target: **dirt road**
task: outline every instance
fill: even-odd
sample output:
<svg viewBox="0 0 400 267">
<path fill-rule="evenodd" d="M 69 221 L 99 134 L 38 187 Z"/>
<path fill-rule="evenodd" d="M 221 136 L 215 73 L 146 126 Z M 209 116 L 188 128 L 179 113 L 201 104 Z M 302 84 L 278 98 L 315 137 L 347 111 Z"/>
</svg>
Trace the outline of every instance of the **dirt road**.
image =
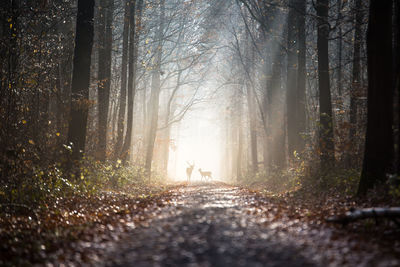
<svg viewBox="0 0 400 267">
<path fill-rule="evenodd" d="M 189 186 L 180 187 L 173 192 L 172 200 L 154 216 L 143 224 L 130 232 L 127 238 L 118 243 L 104 265 L 109 266 L 288 266 L 398 266 L 399 261 L 392 255 L 382 251 L 371 242 L 360 240 L 355 240 L 352 236 L 333 227 L 319 225 L 315 227 L 300 220 L 286 217 L 283 207 L 276 203 L 271 203 L 266 199 L 246 190 L 222 184 L 198 184 Z"/>
<path fill-rule="evenodd" d="M 301 245 L 294 242 L 286 235 L 277 233 L 266 227 L 266 218 L 262 216 L 255 216 L 251 205 L 254 201 L 254 195 L 244 194 L 239 188 L 227 186 L 207 184 L 209 185 L 195 185 L 182 188 L 177 191 L 172 204 L 149 222 L 148 227 L 141 227 L 132 231 L 130 239 L 119 246 L 107 265 L 112 266 L 262 266 L 314 266 L 318 264 L 308 257 Z"/>
</svg>

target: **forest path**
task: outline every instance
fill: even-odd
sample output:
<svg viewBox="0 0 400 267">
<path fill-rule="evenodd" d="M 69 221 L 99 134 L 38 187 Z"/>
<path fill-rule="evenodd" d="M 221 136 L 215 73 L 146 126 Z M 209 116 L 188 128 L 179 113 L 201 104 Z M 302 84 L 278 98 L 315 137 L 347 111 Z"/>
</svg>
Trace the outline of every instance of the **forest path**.
<svg viewBox="0 0 400 267">
<path fill-rule="evenodd" d="M 142 226 L 131 231 L 128 238 L 116 246 L 105 266 L 317 266 L 324 265 L 322 257 L 317 257 L 312 248 L 306 246 L 303 241 L 290 235 L 287 231 L 279 231 L 282 221 L 276 221 L 277 216 L 265 216 L 268 207 L 258 207 L 257 195 L 242 189 L 220 183 L 186 185 L 175 190 L 170 203 L 160 210 L 159 213 Z M 314 261 L 310 258 L 314 253 Z M 275 212 L 272 208 L 271 214 Z"/>
</svg>

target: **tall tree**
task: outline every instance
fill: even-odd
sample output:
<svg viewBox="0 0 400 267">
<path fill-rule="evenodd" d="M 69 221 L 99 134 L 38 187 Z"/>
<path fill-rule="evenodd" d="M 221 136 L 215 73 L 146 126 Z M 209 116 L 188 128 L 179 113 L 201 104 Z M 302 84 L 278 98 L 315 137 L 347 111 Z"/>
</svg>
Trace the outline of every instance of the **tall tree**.
<svg viewBox="0 0 400 267">
<path fill-rule="evenodd" d="M 141 26 L 142 14 L 143 0 L 131 0 L 130 7 L 130 28 L 129 61 L 128 86 L 127 121 L 126 131 L 124 144 L 122 149 L 121 156 L 125 161 L 129 158 L 132 140 L 133 124 L 133 119 L 134 99 L 136 92 L 136 77 L 138 48 L 139 34 Z"/>
<path fill-rule="evenodd" d="M 350 140 L 355 140 L 357 128 L 357 97 L 359 96 L 361 89 L 361 53 L 362 31 L 362 23 L 363 17 L 362 4 L 362 0 L 355 0 L 354 6 L 355 18 L 354 22 L 355 24 L 353 54 L 352 79 L 352 86 L 350 96 L 350 130 L 349 132 L 350 136 Z M 349 153 L 348 158 L 348 165 L 352 166 L 353 161 L 353 157 L 352 153 Z M 351 147 L 353 148 L 349 151 L 354 151 L 355 147 Z"/>
<path fill-rule="evenodd" d="M 107 124 L 109 107 L 110 97 L 111 75 L 112 45 L 112 24 L 113 18 L 114 0 L 101 0 L 99 8 L 99 52 L 98 75 L 98 141 L 97 159 L 104 161 L 106 159 L 107 141 Z"/>
<path fill-rule="evenodd" d="M 297 139 L 298 131 L 296 114 L 297 112 L 297 84 L 296 75 L 298 66 L 296 54 L 297 50 L 296 43 L 297 22 L 296 20 L 297 16 L 297 12 L 295 9 L 295 0 L 289 0 L 289 10 L 287 20 L 287 87 L 287 95 L 286 99 L 287 119 L 288 143 L 288 152 L 290 157 L 293 158 L 294 151 L 298 150 L 297 145 L 298 137 Z"/>
<path fill-rule="evenodd" d="M 78 0 L 78 7 L 76 27 L 75 44 L 73 64 L 72 84 L 71 93 L 71 109 L 68 133 L 68 144 L 72 143 L 72 161 L 78 162 L 80 161 L 85 150 L 86 130 L 89 105 L 88 101 L 89 93 L 90 71 L 91 57 L 93 42 L 93 19 L 95 0 Z"/>
<path fill-rule="evenodd" d="M 257 118 L 255 98 L 254 94 L 254 90 L 251 86 L 250 82 L 247 81 L 245 85 L 246 86 L 246 90 L 247 102 L 249 119 L 250 127 L 249 129 L 250 133 L 250 142 L 251 164 L 251 170 L 254 174 L 258 172 L 258 161 L 257 140 Z"/>
<path fill-rule="evenodd" d="M 250 29 L 247 29 L 245 38 L 246 44 L 246 54 L 244 67 L 247 75 L 245 79 L 244 85 L 246 88 L 246 97 L 248 110 L 250 139 L 251 170 L 254 175 L 258 172 L 258 158 L 257 135 L 257 111 L 255 97 L 253 85 L 251 81 L 252 77 L 251 74 L 254 73 L 254 68 L 252 68 L 253 63 L 255 59 L 254 47 L 252 45 L 252 40 L 250 40 Z M 239 133 L 239 138 L 242 135 L 241 128 L 242 127 L 238 127 L 240 132 Z M 243 17 L 245 23 L 247 23 L 245 17 Z M 239 53 L 241 48 L 238 48 Z"/>
<path fill-rule="evenodd" d="M 393 159 L 393 131 L 392 127 L 393 119 L 393 69 L 392 34 L 392 10 L 393 2 L 390 0 L 371 0 L 370 4 L 367 40 L 368 74 L 368 117 L 366 139 L 364 158 L 362 172 L 358 190 L 359 195 L 364 194 L 375 185 L 386 180 L 386 174 L 390 169 Z"/>
<path fill-rule="evenodd" d="M 297 13 L 297 41 L 298 45 L 297 62 L 298 66 L 297 73 L 297 91 L 296 95 L 297 99 L 296 114 L 297 131 L 298 131 L 296 146 L 299 152 L 303 151 L 305 143 L 302 135 L 306 130 L 306 30 L 305 25 L 306 13 L 306 9 L 307 1 L 303 0 L 297 0 L 296 7 Z"/>
<path fill-rule="evenodd" d="M 394 1 L 395 24 L 394 45 L 394 49 L 395 55 L 394 53 L 395 65 L 395 84 L 397 92 L 398 98 L 397 109 L 398 107 L 398 118 L 397 116 L 398 121 L 397 144 L 397 173 L 400 174 L 400 119 L 400 5 L 399 1 Z"/>
<path fill-rule="evenodd" d="M 154 147 L 157 132 L 158 122 L 159 99 L 161 87 L 161 64 L 163 45 L 164 24 L 165 16 L 165 0 L 160 0 L 160 10 L 159 23 L 157 31 L 155 36 L 156 41 L 155 52 L 155 61 L 152 73 L 150 104 L 149 110 L 150 114 L 150 122 L 147 141 L 146 151 L 145 166 L 145 170 L 148 176 L 151 177 L 151 169 L 153 157 Z"/>
<path fill-rule="evenodd" d="M 319 143 L 321 166 L 322 169 L 326 168 L 334 163 L 334 144 L 333 127 L 332 110 L 329 69 L 329 44 L 328 46 L 330 27 L 328 19 L 329 7 L 329 0 L 317 0 L 316 7 L 318 19 L 318 41 L 317 39 L 318 66 L 319 102 L 320 123 L 319 128 Z"/>
<path fill-rule="evenodd" d="M 119 157 L 123 143 L 124 132 L 125 126 L 124 122 L 126 110 L 127 85 L 128 54 L 130 23 L 130 0 L 125 0 L 124 16 L 123 37 L 122 59 L 121 66 L 121 85 L 119 106 L 118 117 L 118 122 L 117 137 L 114 154 L 115 158 Z"/>
<path fill-rule="evenodd" d="M 343 38 L 342 19 L 343 21 L 342 8 L 343 4 L 342 0 L 337 0 L 337 25 L 338 29 L 337 46 L 337 91 L 340 97 L 341 95 L 342 97 L 343 85 L 342 77 L 343 75 L 342 65 L 343 43 Z"/>
</svg>

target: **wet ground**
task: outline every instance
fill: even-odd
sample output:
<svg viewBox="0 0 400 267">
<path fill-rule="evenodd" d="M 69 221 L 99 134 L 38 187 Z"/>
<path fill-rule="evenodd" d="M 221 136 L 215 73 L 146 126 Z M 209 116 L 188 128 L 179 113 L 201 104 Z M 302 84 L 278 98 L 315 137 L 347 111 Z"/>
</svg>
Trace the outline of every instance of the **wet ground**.
<svg viewBox="0 0 400 267">
<path fill-rule="evenodd" d="M 114 252 L 107 266 L 316 266 L 324 264 L 320 257 L 318 263 L 310 257 L 302 245 L 293 240 L 286 234 L 277 232 L 266 226 L 267 217 L 254 215 L 254 194 L 243 194 L 239 188 L 228 186 L 208 184 L 184 187 L 176 191 L 172 205 L 164 208 L 158 215 L 143 226 L 132 231 L 129 239 L 121 243 Z"/>
<path fill-rule="evenodd" d="M 172 191 L 172 195 L 161 208 L 156 206 L 146 212 L 154 214 L 135 224 L 119 242 L 112 242 L 112 249 L 107 245 L 107 261 L 98 261 L 96 265 L 115 266 L 283 266 L 287 267 L 296 266 L 400 266 L 399 255 L 393 246 L 381 247 L 375 239 L 354 233 L 347 229 L 325 224 L 322 219 L 306 220 L 308 214 L 284 202 L 277 202 L 250 191 L 220 183 L 213 184 L 199 184 L 178 187 Z"/>
</svg>

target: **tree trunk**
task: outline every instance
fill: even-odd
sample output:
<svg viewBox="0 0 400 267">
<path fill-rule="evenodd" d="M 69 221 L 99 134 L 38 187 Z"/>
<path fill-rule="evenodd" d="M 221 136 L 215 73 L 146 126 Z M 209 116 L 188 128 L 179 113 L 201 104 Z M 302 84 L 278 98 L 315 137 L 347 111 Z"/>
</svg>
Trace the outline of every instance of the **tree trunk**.
<svg viewBox="0 0 400 267">
<path fill-rule="evenodd" d="M 270 81 L 269 92 L 269 103 L 270 119 L 268 120 L 269 124 L 269 135 L 270 133 L 268 148 L 269 146 L 269 151 L 270 167 L 277 168 L 278 170 L 284 168 L 286 165 L 285 153 L 284 118 L 284 109 L 280 108 L 284 106 L 282 102 L 281 75 L 282 77 L 282 66 L 281 61 L 283 57 L 281 51 L 279 50 L 279 54 L 274 56 L 274 60 L 272 64 L 272 77 Z M 273 41 L 277 43 L 277 40 Z"/>
<path fill-rule="evenodd" d="M 393 159 L 393 132 L 392 128 L 393 116 L 393 64 L 392 41 L 392 6 L 393 4 L 391 0 L 371 0 L 367 40 L 368 74 L 368 117 L 365 149 L 362 173 L 358 191 L 359 196 L 364 194 L 378 183 L 386 181 L 386 174 L 390 169 Z"/>
<path fill-rule="evenodd" d="M 350 97 L 350 120 L 349 141 L 354 142 L 351 140 L 356 140 L 357 130 L 357 99 L 360 93 L 361 89 L 361 44 L 363 39 L 362 36 L 362 29 L 361 27 L 363 18 L 362 7 L 362 0 L 355 0 L 355 7 L 354 5 L 355 13 L 355 25 L 354 40 L 353 55 L 352 78 L 352 85 Z M 352 146 L 350 149 L 347 162 L 349 167 L 353 166 L 355 153 L 353 153 L 357 147 Z"/>
<path fill-rule="evenodd" d="M 399 1 L 394 1 L 395 13 L 395 24 L 396 22 L 395 29 L 395 43 L 394 41 L 395 46 L 394 50 L 395 52 L 395 66 L 396 76 L 395 78 L 397 94 L 398 94 L 398 104 L 397 102 L 398 108 L 398 123 L 398 130 L 397 137 L 398 141 L 397 150 L 397 174 L 400 174 L 400 5 Z"/>
<path fill-rule="evenodd" d="M 157 43 L 156 48 L 156 59 L 153 70 L 152 77 L 152 85 L 150 99 L 150 107 L 149 111 L 150 115 L 150 125 L 148 135 L 146 151 L 146 155 L 145 170 L 147 175 L 151 178 L 151 169 L 153 157 L 154 147 L 157 131 L 158 121 L 159 98 L 161 87 L 160 79 L 161 73 L 161 64 L 163 45 L 164 22 L 165 18 L 165 0 L 160 0 L 160 20 L 156 36 Z"/>
<path fill-rule="evenodd" d="M 252 67 L 251 67 L 255 59 L 254 49 L 251 45 L 249 38 L 249 32 L 246 35 L 246 46 L 247 44 L 246 53 L 246 65 L 247 71 L 249 75 L 245 78 L 246 94 L 247 104 L 248 108 L 248 112 L 250 128 L 250 143 L 251 165 L 251 170 L 252 174 L 256 174 L 258 171 L 258 158 L 257 135 L 257 111 L 254 90 L 250 79 L 254 76 L 250 74 L 254 72 Z M 239 127 L 239 131 L 240 131 L 239 135 L 243 135 L 241 127 Z"/>
<path fill-rule="evenodd" d="M 318 32 L 318 39 L 317 43 L 318 55 L 318 74 L 320 115 L 319 138 L 319 146 L 320 152 L 321 168 L 324 169 L 334 164 L 334 143 L 333 128 L 332 109 L 329 72 L 329 55 L 328 42 L 330 27 L 328 22 L 329 0 L 317 0 Z"/>
<path fill-rule="evenodd" d="M 297 144 L 297 151 L 302 152 L 305 146 L 305 142 L 302 134 L 306 133 L 306 34 L 305 25 L 306 5 L 307 1 L 301 0 L 297 0 L 297 5 L 296 5 L 298 13 L 297 16 L 297 28 L 298 50 L 297 59 L 298 63 L 297 82 L 297 101 L 296 114 L 297 130 L 298 132 L 296 144 Z"/>
<path fill-rule="evenodd" d="M 290 159 L 293 159 L 294 152 L 298 150 L 297 145 L 298 137 L 298 125 L 296 116 L 297 108 L 297 100 L 298 102 L 297 93 L 296 76 L 297 70 L 296 49 L 297 51 L 296 40 L 296 19 L 297 13 L 294 9 L 294 0 L 290 0 L 289 5 L 287 32 L 287 94 L 286 101 L 287 119 L 288 147 L 288 151 Z"/>
<path fill-rule="evenodd" d="M 237 166 L 236 173 L 237 181 L 241 181 L 243 177 L 242 170 L 243 163 L 242 165 L 243 156 L 242 158 L 243 152 L 243 138 L 242 119 L 242 111 L 243 113 L 242 101 L 240 101 L 238 109 L 238 125 L 237 129 L 238 133 L 238 148 L 237 157 L 236 162 L 237 160 Z"/>
<path fill-rule="evenodd" d="M 139 33 L 141 26 L 142 14 L 143 0 L 140 0 L 136 3 L 136 0 L 132 0 L 130 6 L 130 33 L 129 56 L 128 95 L 128 101 L 127 124 L 124 144 L 122 149 L 121 158 L 125 161 L 129 160 L 132 139 L 133 123 L 133 119 L 134 99 L 136 92 L 136 75 L 137 61 Z M 137 3 L 137 14 L 136 11 L 136 5 Z"/>
<path fill-rule="evenodd" d="M 107 123 L 109 110 L 111 78 L 111 68 L 112 46 L 112 24 L 113 18 L 114 0 L 101 0 L 100 4 L 99 25 L 99 51 L 98 74 L 98 131 L 97 158 L 102 161 L 106 160 L 107 140 Z"/>
<path fill-rule="evenodd" d="M 90 73 L 91 56 L 93 41 L 93 19 L 95 0 L 78 0 L 78 11 L 76 27 L 75 44 L 73 64 L 73 69 L 71 95 L 71 107 L 70 120 L 68 134 L 68 144 L 72 144 L 72 156 L 69 167 L 72 167 L 72 163 L 80 164 L 79 163 L 85 150 L 86 131 L 88 112 L 89 107 L 88 102 L 89 93 Z M 76 174 L 81 174 L 78 170 Z"/>
<path fill-rule="evenodd" d="M 233 100 L 234 112 L 232 113 L 234 117 L 232 130 L 235 140 L 234 144 L 236 144 L 235 152 L 235 165 L 234 163 L 235 169 L 236 181 L 240 181 L 242 178 L 242 109 L 243 105 L 242 100 L 242 94 L 243 86 L 235 86 L 234 91 L 234 96 Z M 240 84 L 244 84 L 241 81 Z"/>
<path fill-rule="evenodd" d="M 337 50 L 337 58 L 338 62 L 337 71 L 337 86 L 338 96 L 342 96 L 343 87 L 342 82 L 342 62 L 343 46 L 342 27 L 341 22 L 342 24 L 342 0 L 337 0 L 337 17 L 338 29 Z"/>
<path fill-rule="evenodd" d="M 129 44 L 130 20 L 130 10 L 129 6 L 130 0 L 125 0 L 124 17 L 123 40 L 122 56 L 121 71 L 121 84 L 120 99 L 118 117 L 118 124 L 117 137 L 114 154 L 116 158 L 120 156 L 121 148 L 122 150 L 123 141 L 125 126 L 124 122 L 126 110 L 127 85 L 128 49 Z"/>
<path fill-rule="evenodd" d="M 255 95 L 254 97 L 253 89 L 249 83 L 246 83 L 247 99 L 248 111 L 249 115 L 250 129 L 250 140 L 251 162 L 252 164 L 251 169 L 253 174 L 256 174 L 258 171 L 258 161 L 257 140 L 257 121 L 256 114 L 257 116 L 256 110 Z"/>
</svg>

